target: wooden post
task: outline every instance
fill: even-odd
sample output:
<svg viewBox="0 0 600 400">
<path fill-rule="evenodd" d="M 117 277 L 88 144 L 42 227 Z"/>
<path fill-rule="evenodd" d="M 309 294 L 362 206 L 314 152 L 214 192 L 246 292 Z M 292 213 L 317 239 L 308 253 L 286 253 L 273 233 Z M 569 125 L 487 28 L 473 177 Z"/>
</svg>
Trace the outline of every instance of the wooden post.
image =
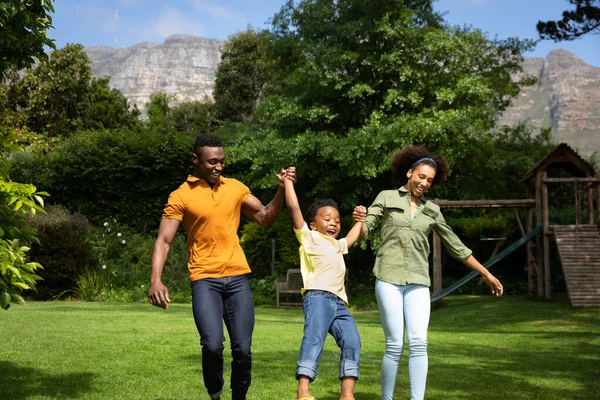
<svg viewBox="0 0 600 400">
<path fill-rule="evenodd" d="M 594 185 L 590 185 L 588 189 L 588 225 L 594 225 Z"/>
<path fill-rule="evenodd" d="M 597 215 L 597 223 L 600 229 L 600 184 L 596 184 L 597 194 L 597 204 L 596 202 L 597 209 L 596 207 Z M 598 173 L 596 178 L 600 178 L 600 173 Z"/>
<path fill-rule="evenodd" d="M 529 297 L 535 297 L 534 284 L 534 268 L 535 264 L 533 259 L 532 246 L 532 242 L 528 241 L 526 245 L 527 257 L 527 265 L 528 287 L 528 293 Z M 527 232 L 529 233 L 533 228 L 533 209 L 528 207 L 527 212 Z"/>
<path fill-rule="evenodd" d="M 580 193 L 579 186 L 577 181 L 576 179 L 574 183 L 575 187 L 575 206 L 576 210 L 575 219 L 575 225 L 580 225 L 581 223 L 581 208 Z"/>
<path fill-rule="evenodd" d="M 542 187 L 543 228 L 543 242 L 544 264 L 544 298 L 548 301 L 551 297 L 550 260 L 550 246 L 549 237 L 550 233 L 549 222 L 548 197 L 548 184 L 544 183 Z M 547 178 L 547 172 L 543 172 L 543 178 Z"/>
<path fill-rule="evenodd" d="M 433 293 L 436 294 L 441 292 L 443 288 L 442 285 L 442 270 L 441 255 L 442 249 L 441 240 L 438 235 L 434 231 L 433 236 Z"/>
<path fill-rule="evenodd" d="M 544 297 L 543 274 L 543 249 L 542 244 L 543 240 L 538 236 L 536 239 L 536 268 L 537 290 L 537 298 L 541 299 Z M 541 173 L 539 170 L 536 174 L 535 189 L 536 211 L 536 226 L 542 225 L 543 221 L 542 210 L 542 201 L 541 178 Z"/>
</svg>

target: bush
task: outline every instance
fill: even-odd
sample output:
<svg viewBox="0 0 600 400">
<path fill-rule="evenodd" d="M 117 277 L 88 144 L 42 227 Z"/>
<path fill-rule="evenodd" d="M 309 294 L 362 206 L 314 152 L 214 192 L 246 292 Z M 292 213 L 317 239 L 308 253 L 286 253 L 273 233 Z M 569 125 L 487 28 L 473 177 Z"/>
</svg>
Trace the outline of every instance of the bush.
<svg viewBox="0 0 600 400">
<path fill-rule="evenodd" d="M 244 225 L 241 231 L 241 237 L 240 242 L 255 278 L 265 278 L 271 276 L 272 239 L 275 239 L 275 274 L 280 277 L 285 277 L 288 268 L 298 268 L 299 264 L 298 242 L 295 236 L 291 219 L 288 213 L 284 211 L 280 215 L 273 226 L 270 228 L 266 229 L 254 222 L 250 222 Z"/>
<path fill-rule="evenodd" d="M 39 242 L 32 245 L 29 255 L 30 259 L 42 264 L 44 269 L 39 271 L 39 275 L 43 280 L 38 283 L 38 297 L 42 299 L 49 299 L 57 297 L 66 292 L 74 290 L 76 286 L 77 277 L 87 270 L 88 266 L 93 265 L 91 249 L 87 240 L 87 236 L 91 228 L 89 221 L 83 216 L 77 213 L 71 213 L 65 208 L 61 206 L 46 206 L 47 214 L 39 214 L 30 220 L 30 224 L 37 229 Z"/>
<path fill-rule="evenodd" d="M 256 306 L 264 305 L 273 306 L 276 304 L 276 290 L 275 285 L 276 277 L 267 277 L 261 279 L 257 278 L 253 278 L 249 280 L 251 290 L 254 304 Z"/>
<path fill-rule="evenodd" d="M 95 294 L 106 301 L 130 302 L 144 301 L 148 292 L 151 269 L 151 259 L 156 236 L 153 232 L 149 234 L 135 233 L 129 227 L 119 224 L 115 219 L 103 222 L 100 226 L 93 229 L 90 238 L 97 263 L 94 267 L 95 275 L 92 276 L 99 282 L 88 283 L 90 286 L 103 289 Z M 169 290 L 171 301 L 187 303 L 191 302 L 191 290 L 187 265 L 189 255 L 184 234 L 178 232 L 172 244 L 170 252 L 163 270 L 162 280 Z M 87 283 L 89 276 L 83 276 L 83 282 Z"/>
<path fill-rule="evenodd" d="M 115 219 L 139 231 L 156 229 L 169 193 L 183 183 L 191 169 L 191 149 L 195 138 L 182 134 L 165 134 L 149 131 L 105 130 L 107 131 L 88 132 L 66 139 L 45 155 L 40 152 L 33 152 L 13 157 L 11 161 L 11 178 L 32 183 L 50 193 L 52 202 L 61 204 L 88 217 L 94 224 L 98 225 L 109 219 Z"/>
</svg>

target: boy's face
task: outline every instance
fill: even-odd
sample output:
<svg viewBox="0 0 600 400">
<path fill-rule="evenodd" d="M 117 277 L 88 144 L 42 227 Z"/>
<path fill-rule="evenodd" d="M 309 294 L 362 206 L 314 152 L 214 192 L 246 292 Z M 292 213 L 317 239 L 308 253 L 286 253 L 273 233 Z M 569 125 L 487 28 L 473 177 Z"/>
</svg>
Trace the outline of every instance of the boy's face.
<svg viewBox="0 0 600 400">
<path fill-rule="evenodd" d="M 310 223 L 310 228 L 317 231 L 322 234 L 329 237 L 336 238 L 340 231 L 340 218 L 338 210 L 330 206 L 326 206 L 318 209 L 316 216 L 314 221 Z"/>
</svg>

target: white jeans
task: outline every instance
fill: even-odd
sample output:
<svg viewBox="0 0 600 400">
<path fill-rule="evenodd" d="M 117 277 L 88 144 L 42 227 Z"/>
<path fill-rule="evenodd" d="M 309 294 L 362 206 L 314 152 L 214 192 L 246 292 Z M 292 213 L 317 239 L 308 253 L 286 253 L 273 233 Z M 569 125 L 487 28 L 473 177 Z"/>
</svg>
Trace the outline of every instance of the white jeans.
<svg viewBox="0 0 600 400">
<path fill-rule="evenodd" d="M 392 400 L 399 362 L 402 356 L 404 341 L 404 326 L 406 321 L 406 327 L 409 351 L 410 400 L 423 400 L 425 391 L 428 367 L 427 346 L 427 333 L 430 315 L 430 295 L 428 287 L 421 285 L 395 285 L 377 279 L 375 288 L 380 316 L 386 339 L 386 347 L 382 364 L 382 400 Z"/>
</svg>

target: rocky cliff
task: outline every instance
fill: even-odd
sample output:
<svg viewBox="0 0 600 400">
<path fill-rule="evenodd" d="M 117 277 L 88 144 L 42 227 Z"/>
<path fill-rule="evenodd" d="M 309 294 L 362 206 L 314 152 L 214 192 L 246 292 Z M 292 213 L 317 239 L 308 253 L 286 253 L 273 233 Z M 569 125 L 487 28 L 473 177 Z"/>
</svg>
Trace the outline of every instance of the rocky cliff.
<svg viewBox="0 0 600 400">
<path fill-rule="evenodd" d="M 161 91 L 171 94 L 176 94 L 177 101 L 184 101 L 203 100 L 206 96 L 211 98 L 215 72 L 220 60 L 220 49 L 224 42 L 223 40 L 201 38 L 187 35 L 174 35 L 167 38 L 163 44 L 156 44 L 144 42 L 127 48 L 93 47 L 85 47 L 85 51 L 91 60 L 91 66 L 94 76 L 100 77 L 105 76 L 110 77 L 110 85 L 120 90 L 129 100 L 132 105 L 137 104 L 138 108 L 143 109 L 145 104 L 149 101 L 150 94 Z"/>
<path fill-rule="evenodd" d="M 92 70 L 95 76 L 109 76 L 111 85 L 119 90 L 134 104 L 142 110 L 152 93 L 163 91 L 169 94 L 176 94 L 177 101 L 203 100 L 207 97 L 211 99 L 215 73 L 220 59 L 220 52 L 224 41 L 184 35 L 175 35 L 167 38 L 163 44 L 142 43 L 128 48 L 86 47 L 85 51 L 90 58 Z M 499 121 L 500 125 L 512 125 L 525 120 L 538 127 L 552 127 L 557 141 L 566 142 L 586 154 L 600 150 L 600 69 L 586 64 L 570 52 L 563 50 L 554 50 L 545 58 L 525 58 L 524 73 L 538 78 L 538 83 L 523 89 L 510 108 L 506 110 Z"/>
<path fill-rule="evenodd" d="M 589 154 L 595 151 L 600 151 L 600 69 L 589 65 L 573 54 L 565 50 L 553 50 L 545 59 L 539 58 L 526 58 L 524 65 L 524 73 L 535 77 L 539 80 L 535 85 L 523 88 L 520 94 L 513 102 L 513 106 L 506 110 L 500 119 L 499 124 L 512 125 L 521 121 L 527 121 L 538 127 L 551 127 L 557 141 L 567 143 L 584 154 Z"/>
</svg>

